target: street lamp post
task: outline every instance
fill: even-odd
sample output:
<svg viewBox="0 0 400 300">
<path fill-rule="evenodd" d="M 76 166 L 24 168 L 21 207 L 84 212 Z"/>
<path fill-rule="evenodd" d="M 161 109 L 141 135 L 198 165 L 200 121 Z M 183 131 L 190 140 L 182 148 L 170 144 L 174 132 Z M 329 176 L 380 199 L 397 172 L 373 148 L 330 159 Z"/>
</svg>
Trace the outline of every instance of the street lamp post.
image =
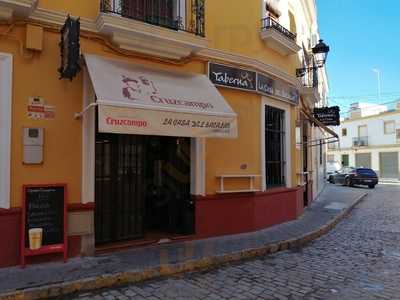
<svg viewBox="0 0 400 300">
<path fill-rule="evenodd" d="M 371 70 L 373 71 L 373 72 L 377 74 L 378 86 L 378 99 L 380 102 L 381 96 L 381 85 L 380 70 L 376 68 L 375 68 Z"/>
</svg>

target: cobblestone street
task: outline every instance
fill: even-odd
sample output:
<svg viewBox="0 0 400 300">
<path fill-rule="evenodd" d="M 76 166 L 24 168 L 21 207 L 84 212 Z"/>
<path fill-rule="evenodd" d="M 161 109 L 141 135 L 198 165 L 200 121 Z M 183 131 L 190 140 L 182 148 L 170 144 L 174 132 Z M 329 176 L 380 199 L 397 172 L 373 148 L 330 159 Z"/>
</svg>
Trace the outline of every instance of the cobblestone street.
<svg viewBox="0 0 400 300">
<path fill-rule="evenodd" d="M 400 186 L 378 185 L 354 211 L 331 232 L 303 249 L 286 251 L 258 259 L 205 272 L 186 274 L 179 277 L 150 281 L 139 284 L 75 295 L 73 299 L 217 299 L 400 299 Z"/>
</svg>

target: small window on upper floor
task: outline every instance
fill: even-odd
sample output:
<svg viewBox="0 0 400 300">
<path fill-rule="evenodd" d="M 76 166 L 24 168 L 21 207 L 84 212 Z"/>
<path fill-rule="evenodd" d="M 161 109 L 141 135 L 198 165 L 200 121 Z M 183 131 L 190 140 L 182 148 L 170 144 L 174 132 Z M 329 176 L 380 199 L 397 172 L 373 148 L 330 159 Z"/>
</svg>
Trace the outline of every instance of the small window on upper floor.
<svg viewBox="0 0 400 300">
<path fill-rule="evenodd" d="M 342 131 L 342 135 L 343 137 L 347 136 L 347 128 L 343 128 Z"/>
<path fill-rule="evenodd" d="M 297 28 L 295 18 L 293 13 L 289 11 L 289 15 L 290 27 L 290 32 L 291 32 L 295 34 L 297 33 Z"/>
<path fill-rule="evenodd" d="M 394 134 L 395 132 L 395 121 L 385 121 L 384 124 L 384 134 Z"/>
<path fill-rule="evenodd" d="M 396 129 L 396 143 L 400 143 L 400 129 Z"/>
</svg>

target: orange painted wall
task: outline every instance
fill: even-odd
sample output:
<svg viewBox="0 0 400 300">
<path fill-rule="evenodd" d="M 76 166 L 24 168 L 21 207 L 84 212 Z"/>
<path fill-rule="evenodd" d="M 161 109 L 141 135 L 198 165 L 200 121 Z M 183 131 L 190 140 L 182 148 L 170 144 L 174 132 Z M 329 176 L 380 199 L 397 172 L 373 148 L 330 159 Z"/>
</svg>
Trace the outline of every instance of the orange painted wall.
<svg viewBox="0 0 400 300">
<path fill-rule="evenodd" d="M 23 184 L 56 183 L 68 183 L 70 202 L 80 202 L 80 185 L 81 153 L 76 150 L 81 148 L 81 127 L 80 122 L 73 119 L 73 114 L 80 110 L 82 101 L 82 84 L 81 75 L 73 82 L 58 80 L 57 69 L 59 65 L 58 42 L 59 36 L 55 34 L 46 34 L 44 40 L 44 50 L 31 56 L 27 52 L 23 58 L 15 41 L 2 39 L 0 51 L 13 54 L 13 77 L 12 122 L 12 152 L 11 175 L 11 207 L 19 207 L 21 202 Z M 22 160 L 22 127 L 43 127 L 45 131 L 44 142 L 44 163 L 40 165 L 23 165 Z M 32 96 L 42 96 L 47 104 L 55 106 L 55 120 L 34 120 L 27 117 L 28 98 Z M 25 27 L 18 27 L 11 33 L 22 41 L 25 35 Z"/>
<path fill-rule="evenodd" d="M 246 6 L 243 1 L 221 0 L 206 1 L 205 10 L 206 38 L 211 41 L 210 48 L 214 48 L 247 56 L 252 57 L 276 66 L 292 74 L 295 74 L 295 69 L 298 64 L 298 58 L 295 56 L 289 56 L 285 57 L 266 46 L 260 37 L 261 19 L 261 0 L 246 0 Z M 71 0 L 65 1 L 43 0 L 39 0 L 38 6 L 44 9 L 57 11 L 95 20 L 100 9 L 100 0 Z"/>
<path fill-rule="evenodd" d="M 12 116 L 12 151 L 11 174 L 11 207 L 20 207 L 22 196 L 22 185 L 27 184 L 68 183 L 69 203 L 81 203 L 82 145 L 82 133 L 81 120 L 74 120 L 74 114 L 82 110 L 83 85 L 82 72 L 71 82 L 67 80 L 60 80 L 57 70 L 60 62 L 59 43 L 59 34 L 45 31 L 43 51 L 34 53 L 26 52 L 23 56 L 15 40 L 2 40 L 0 44 L 0 52 L 11 53 L 13 57 L 13 93 Z M 206 73 L 206 62 L 194 61 L 183 66 L 165 64 L 129 57 L 124 57 L 112 52 L 99 43 L 82 38 L 81 43 L 82 53 L 93 53 L 108 57 L 114 57 L 131 62 L 143 64 L 164 69 L 202 73 Z M 44 141 L 44 163 L 40 165 L 24 165 L 22 161 L 22 127 L 43 127 L 45 132 Z M 55 120 L 34 120 L 27 117 L 28 98 L 34 96 L 41 96 L 47 104 L 55 107 Z M 25 26 L 17 26 L 11 33 L 17 39 L 24 43 L 25 35 Z M 5 30 L 6 26 L 0 26 L 0 30 Z"/>
<path fill-rule="evenodd" d="M 298 58 L 295 56 L 283 56 L 266 46 L 264 42 L 260 37 L 261 21 L 261 0 L 249 0 L 243 1 L 219 0 L 217 1 L 207 1 L 206 6 L 206 36 L 211 42 L 210 47 L 251 57 L 276 66 L 289 73 L 295 74 L 295 69 L 298 63 Z"/>
<path fill-rule="evenodd" d="M 81 202 L 81 138 L 81 121 L 73 119 L 74 113 L 82 110 L 82 92 L 83 86 L 81 73 L 72 82 L 58 79 L 58 71 L 60 57 L 58 45 L 61 35 L 45 31 L 43 51 L 35 53 L 32 57 L 23 57 L 16 41 L 8 39 L 0 39 L 0 51 L 13 54 L 14 61 L 12 121 L 12 172 L 11 207 L 19 207 L 21 202 L 21 188 L 23 184 L 68 182 L 70 202 Z M 215 175 L 232 173 L 261 174 L 260 107 L 261 96 L 255 94 L 234 90 L 219 88 L 220 91 L 238 115 L 239 138 L 234 140 L 226 139 L 206 139 L 206 193 L 213 194 L 219 187 Z M 277 66 L 290 73 L 294 72 L 296 57 L 283 57 L 267 47 L 259 37 L 261 8 L 258 0 L 247 1 L 245 7 L 241 1 L 220 0 L 206 2 L 206 38 L 210 40 L 211 47 L 252 57 Z M 100 43 L 81 38 L 81 48 L 83 53 L 93 53 L 105 56 L 115 57 L 129 61 L 170 70 L 182 70 L 190 72 L 206 73 L 206 62 L 193 61 L 183 66 L 169 65 L 131 57 L 124 57 L 110 50 Z M 22 164 L 22 128 L 28 126 L 45 128 L 44 165 L 35 166 Z M 66 1 L 40 0 L 38 6 L 43 9 L 54 10 L 94 20 L 99 13 L 99 1 L 70 0 Z M 27 118 L 27 105 L 29 96 L 42 96 L 47 104 L 55 106 L 56 118 L 52 120 L 33 120 Z M 25 38 L 25 27 L 16 26 L 11 33 L 23 43 Z M 246 186 L 247 182 L 241 180 L 231 183 L 233 187 Z M 293 162 L 298 160 L 299 153 L 293 150 Z M 292 177 L 294 184 L 297 170 L 292 167 Z M 245 170 L 240 168 L 244 163 L 248 166 Z M 293 119 L 292 126 L 293 134 L 295 124 Z M 0 30 L 5 30 L 6 26 L 0 26 Z"/>
<path fill-rule="evenodd" d="M 261 163 L 260 118 L 261 96 L 254 94 L 231 89 L 219 88 L 220 92 L 228 101 L 232 108 L 238 115 L 238 139 L 206 139 L 206 190 L 207 194 L 214 194 L 219 188 L 219 181 L 215 175 L 228 174 L 261 174 Z M 248 180 L 238 180 L 232 184 L 234 185 L 229 187 L 229 180 L 227 180 L 227 189 L 238 188 L 248 188 Z M 241 170 L 241 164 L 247 164 L 247 169 Z M 258 181 L 256 187 L 260 187 Z"/>
<path fill-rule="evenodd" d="M 100 7 L 100 0 L 68 0 L 64 1 L 58 0 L 38 0 L 38 7 L 48 10 L 58 11 L 60 12 L 67 13 L 73 16 L 78 16 L 84 18 L 94 19 L 97 17 Z"/>
</svg>

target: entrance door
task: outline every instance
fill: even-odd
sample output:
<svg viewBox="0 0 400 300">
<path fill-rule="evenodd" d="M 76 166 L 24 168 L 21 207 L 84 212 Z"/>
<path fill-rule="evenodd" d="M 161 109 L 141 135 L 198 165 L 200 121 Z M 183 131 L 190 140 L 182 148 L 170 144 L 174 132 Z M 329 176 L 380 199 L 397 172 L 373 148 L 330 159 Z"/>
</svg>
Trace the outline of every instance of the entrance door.
<svg viewBox="0 0 400 300">
<path fill-rule="evenodd" d="M 146 232 L 154 236 L 161 236 L 165 233 L 172 234 L 192 234 L 194 231 L 194 203 L 191 198 L 190 191 L 190 138 L 160 137 L 148 137 L 146 168 L 146 189 L 145 204 L 146 202 L 145 224 Z"/>
<path fill-rule="evenodd" d="M 380 177 L 384 178 L 397 179 L 399 178 L 399 153 L 397 152 L 383 152 L 379 154 L 380 158 Z"/>
<path fill-rule="evenodd" d="M 95 230 L 96 244 L 101 244 L 120 241 L 144 238 L 161 238 L 173 235 L 192 234 L 194 230 L 194 218 L 195 214 L 194 203 L 190 194 L 190 138 L 184 138 L 96 133 L 96 166 L 95 199 L 96 203 L 95 214 Z"/>
<path fill-rule="evenodd" d="M 359 168 L 371 168 L 371 153 L 356 153 L 355 155 L 356 167 Z"/>
<path fill-rule="evenodd" d="M 96 138 L 95 191 L 95 232 L 96 244 L 140 238 L 144 236 L 144 212 L 145 178 L 144 174 L 145 168 L 144 163 L 146 159 L 145 142 L 145 137 L 136 135 L 122 135 L 102 133 L 97 133 Z"/>
</svg>

